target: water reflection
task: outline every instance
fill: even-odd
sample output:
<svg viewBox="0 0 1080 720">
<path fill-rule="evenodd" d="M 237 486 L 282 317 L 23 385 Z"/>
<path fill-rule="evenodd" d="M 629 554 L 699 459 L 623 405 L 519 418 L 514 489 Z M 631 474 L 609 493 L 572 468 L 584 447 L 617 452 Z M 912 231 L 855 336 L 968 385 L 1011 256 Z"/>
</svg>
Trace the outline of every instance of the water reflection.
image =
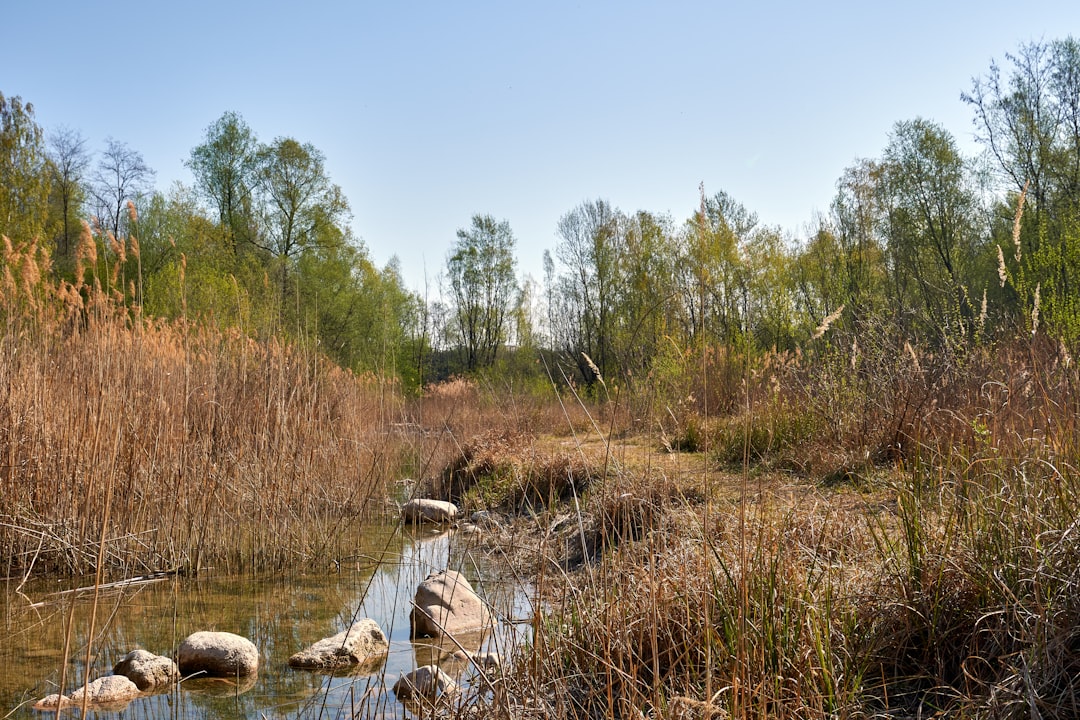
<svg viewBox="0 0 1080 720">
<path fill-rule="evenodd" d="M 484 585 L 492 575 L 484 554 L 473 552 L 471 536 L 379 526 L 366 528 L 356 536 L 355 554 L 327 561 L 325 571 L 251 578 L 215 577 L 211 573 L 198 580 L 174 577 L 151 583 L 110 589 L 100 593 L 91 658 L 86 657 L 93 594 L 68 592 L 56 582 L 29 583 L 16 595 L 16 581 L 7 582 L 0 611 L 0 717 L 43 717 L 29 707 L 37 700 L 59 690 L 67 624 L 70 617 L 70 648 L 65 689 L 68 694 L 85 680 L 108 675 L 113 664 L 135 647 L 171 657 L 182 639 L 196 630 L 225 630 L 251 639 L 260 650 L 260 673 L 246 681 L 190 680 L 166 692 L 137 698 L 120 711 L 99 709 L 89 713 L 97 718 L 267 718 L 400 716 L 402 711 L 389 688 L 402 673 L 422 665 L 439 663 L 447 673 L 467 682 L 475 670 L 456 645 L 426 640 L 410 643 L 408 618 L 416 586 L 430 573 L 449 567 L 463 572 L 502 618 L 528 616 L 526 595 Z M 321 674 L 287 667 L 289 655 L 323 638 L 336 634 L 361 617 L 372 617 L 389 636 L 389 655 L 347 673 Z M 507 623 L 491 637 L 463 638 L 466 651 L 505 649 L 514 639 L 514 625 Z"/>
</svg>

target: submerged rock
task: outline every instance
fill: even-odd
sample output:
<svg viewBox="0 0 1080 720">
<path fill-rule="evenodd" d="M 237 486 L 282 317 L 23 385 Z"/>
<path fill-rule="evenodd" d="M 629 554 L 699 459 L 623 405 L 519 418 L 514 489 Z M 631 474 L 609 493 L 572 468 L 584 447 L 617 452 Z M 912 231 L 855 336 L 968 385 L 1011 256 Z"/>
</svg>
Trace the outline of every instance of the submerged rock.
<svg viewBox="0 0 1080 720">
<path fill-rule="evenodd" d="M 251 641 L 241 636 L 226 632 L 199 631 L 188 636 L 180 645 L 177 651 L 177 662 L 180 672 L 185 676 L 197 673 L 218 677 L 232 677 L 254 675 L 258 672 L 259 657 L 257 648 Z"/>
<path fill-rule="evenodd" d="M 458 509 L 454 503 L 430 499 L 414 499 L 405 503 L 402 508 L 402 517 L 405 522 L 416 523 L 432 523 L 436 524 L 451 523 L 457 519 Z"/>
<path fill-rule="evenodd" d="M 291 656 L 288 660 L 288 664 L 293 667 L 309 669 L 338 669 L 367 662 L 376 657 L 386 654 L 389 648 L 388 638 L 375 621 L 369 618 L 365 618 L 352 625 L 349 629 L 331 637 L 323 639 L 311 646 Z"/>
<path fill-rule="evenodd" d="M 55 710 L 68 707 L 72 704 L 69 697 L 55 693 L 44 697 L 35 703 L 33 707 L 36 710 Z"/>
<path fill-rule="evenodd" d="M 427 665 L 402 675 L 394 685 L 393 690 L 399 701 L 413 703 L 421 701 L 433 701 L 442 696 L 451 696 L 457 693 L 458 686 L 451 677 L 435 665 Z"/>
<path fill-rule="evenodd" d="M 208 697 L 236 697 L 251 690 L 258 681 L 258 674 L 253 674 L 245 676 L 225 677 L 211 677 L 202 675 L 184 680 L 183 684 L 184 692 L 190 694 Z"/>
<path fill-rule="evenodd" d="M 70 696 L 71 703 L 76 706 L 82 705 L 84 693 L 88 704 L 96 706 L 126 703 L 138 696 L 140 692 L 135 683 L 125 676 L 113 675 L 100 678 L 81 688 L 75 690 Z"/>
<path fill-rule="evenodd" d="M 483 601 L 475 592 L 465 577 L 456 571 L 447 570 L 429 575 L 419 586 L 416 592 L 410 618 L 411 637 L 439 637 L 445 634 L 454 635 L 484 631 L 492 626 L 492 615 Z"/>
<path fill-rule="evenodd" d="M 472 512 L 470 518 L 470 522 L 482 529 L 497 529 L 502 527 L 503 521 L 497 514 L 486 510 Z"/>
<path fill-rule="evenodd" d="M 180 673 L 176 664 L 171 658 L 155 655 L 145 650 L 139 649 L 130 652 L 115 665 L 113 669 L 114 675 L 124 676 L 131 680 L 141 692 L 170 684 L 180 679 Z"/>
<path fill-rule="evenodd" d="M 96 709 L 104 709 L 121 710 L 132 700 L 140 695 L 140 691 L 133 681 L 123 675 L 113 675 L 100 678 L 74 690 L 70 696 L 55 694 L 49 695 L 36 702 L 33 709 L 49 711 L 72 707 L 80 707 L 85 700 L 86 704 Z"/>
</svg>

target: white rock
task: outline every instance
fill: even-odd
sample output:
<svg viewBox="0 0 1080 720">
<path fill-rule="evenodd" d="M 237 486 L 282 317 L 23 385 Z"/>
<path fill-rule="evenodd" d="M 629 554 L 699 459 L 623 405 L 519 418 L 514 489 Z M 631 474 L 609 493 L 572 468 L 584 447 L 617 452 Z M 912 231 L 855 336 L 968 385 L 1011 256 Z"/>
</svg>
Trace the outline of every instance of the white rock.
<svg viewBox="0 0 1080 720">
<path fill-rule="evenodd" d="M 228 632 L 199 631 L 188 636 L 180 645 L 177 651 L 177 662 L 180 672 L 185 676 L 200 672 L 213 677 L 232 677 L 253 675 L 258 672 L 259 657 L 257 648 L 250 640 Z"/>
<path fill-rule="evenodd" d="M 93 705 L 112 704 L 126 702 L 138 696 L 140 692 L 135 683 L 125 676 L 113 675 L 100 678 L 72 692 L 70 699 L 72 705 L 78 706 L 82 704 L 84 693 L 87 699 L 87 703 Z"/>
<path fill-rule="evenodd" d="M 177 665 L 171 658 L 155 655 L 145 650 L 139 649 L 130 652 L 115 665 L 113 669 L 114 675 L 124 676 L 133 681 L 140 691 L 144 691 L 163 686 L 169 685 L 179 679 L 180 675 Z"/>
<path fill-rule="evenodd" d="M 450 523 L 456 520 L 458 512 L 457 506 L 451 502 L 428 499 L 414 499 L 405 503 L 402 509 L 402 517 L 405 522 L 416 523 L 432 523 L 437 524 Z"/>
<path fill-rule="evenodd" d="M 378 656 L 386 654 L 389 648 L 388 638 L 375 621 L 369 618 L 364 618 L 353 624 L 349 629 L 331 637 L 320 640 L 313 645 L 291 656 L 288 660 L 288 664 L 293 667 L 311 669 L 335 669 L 363 663 Z"/>
<path fill-rule="evenodd" d="M 447 570 L 429 575 L 419 586 L 416 592 L 410 618 L 411 637 L 440 637 L 445 634 L 455 635 L 483 631 L 492 626 L 492 616 L 486 605 L 475 592 L 465 577 L 456 571 Z"/>
<path fill-rule="evenodd" d="M 36 710 L 55 710 L 61 708 L 69 707 L 71 703 L 70 699 L 66 696 L 54 693 L 44 697 L 35 703 L 33 707 Z"/>
</svg>

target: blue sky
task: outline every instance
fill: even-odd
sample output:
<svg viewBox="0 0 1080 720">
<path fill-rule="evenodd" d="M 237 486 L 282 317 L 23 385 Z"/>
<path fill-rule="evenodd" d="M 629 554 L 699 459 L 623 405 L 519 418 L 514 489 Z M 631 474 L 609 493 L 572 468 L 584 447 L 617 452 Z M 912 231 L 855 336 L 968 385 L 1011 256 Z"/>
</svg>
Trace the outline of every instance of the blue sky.
<svg viewBox="0 0 1080 720">
<path fill-rule="evenodd" d="M 856 158 L 880 156 L 894 122 L 919 116 L 935 120 L 955 135 L 964 152 L 975 153 L 970 110 L 959 98 L 974 78 L 1024 42 L 1080 35 L 1080 2 L 954 2 L 561 2 L 229 2 L 144 3 L 0 0 L 4 60 L 0 67 L 0 91 L 34 103 L 38 122 L 48 130 L 64 124 L 80 131 L 96 151 L 109 136 L 131 145 L 156 171 L 158 189 L 193 180 L 183 163 L 211 123 L 227 110 L 239 112 L 263 142 L 285 135 L 313 144 L 326 154 L 328 171 L 352 203 L 352 227 L 380 266 L 397 254 L 408 286 L 423 291 L 425 274 L 433 289 L 456 233 L 478 212 L 509 220 L 518 240 L 519 270 L 540 279 L 542 250 L 554 248 L 557 219 L 583 201 L 602 197 L 625 211 L 650 210 L 684 220 L 697 205 L 699 182 L 709 194 L 723 189 L 771 224 L 800 236 L 815 213 L 827 210 L 838 177 Z"/>
</svg>

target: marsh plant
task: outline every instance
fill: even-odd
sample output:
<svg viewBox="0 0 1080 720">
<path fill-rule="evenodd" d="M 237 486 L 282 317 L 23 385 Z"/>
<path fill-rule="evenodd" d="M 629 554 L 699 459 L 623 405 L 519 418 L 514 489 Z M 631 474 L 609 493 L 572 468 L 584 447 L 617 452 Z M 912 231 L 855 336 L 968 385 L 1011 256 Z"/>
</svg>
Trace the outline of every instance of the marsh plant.
<svg viewBox="0 0 1080 720">
<path fill-rule="evenodd" d="M 390 442 L 384 430 L 401 412 L 401 396 L 393 383 L 345 371 L 300 344 L 255 338 L 205 322 L 144 318 L 136 301 L 138 242 L 111 238 L 107 272 L 89 228 L 85 227 L 74 282 L 52 280 L 48 254 L 36 244 L 16 248 L 5 238 L 0 323 L 0 552 L 8 577 L 50 572 L 85 573 L 100 566 L 126 574 L 162 571 L 196 572 L 209 564 L 224 570 L 262 569 L 329 560 L 343 525 L 376 509 L 371 503 L 407 453 L 401 442 Z"/>
</svg>

